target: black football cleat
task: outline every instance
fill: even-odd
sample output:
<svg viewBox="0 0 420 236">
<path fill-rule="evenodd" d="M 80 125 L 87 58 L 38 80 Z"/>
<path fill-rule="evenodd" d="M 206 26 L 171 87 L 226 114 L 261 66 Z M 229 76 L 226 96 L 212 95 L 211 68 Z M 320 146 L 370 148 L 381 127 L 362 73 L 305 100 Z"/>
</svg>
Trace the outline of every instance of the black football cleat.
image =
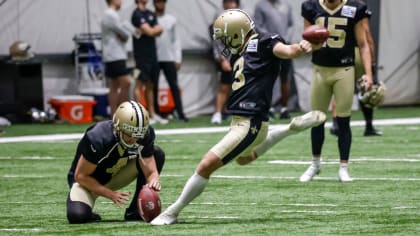
<svg viewBox="0 0 420 236">
<path fill-rule="evenodd" d="M 97 222 L 102 220 L 100 219 L 102 219 L 100 215 L 94 212 L 92 212 L 90 220 L 90 222 Z"/>
<path fill-rule="evenodd" d="M 187 117 L 183 116 L 179 118 L 180 121 L 185 123 L 189 122 L 189 119 Z"/>
<path fill-rule="evenodd" d="M 383 134 L 383 132 L 375 129 L 376 128 L 371 128 L 373 129 L 365 129 L 364 134 L 364 136 L 382 136 Z"/>
<path fill-rule="evenodd" d="M 335 126 L 333 125 L 330 129 L 330 134 L 334 136 L 337 136 L 338 138 L 338 131 L 339 131 L 337 126 Z"/>
<path fill-rule="evenodd" d="M 280 113 L 280 119 L 290 119 L 291 117 L 288 111 L 289 110 L 286 110 Z"/>
<path fill-rule="evenodd" d="M 126 208 L 126 210 L 124 216 L 125 221 L 141 221 L 142 219 L 139 214 L 137 210 L 136 209 Z"/>
</svg>

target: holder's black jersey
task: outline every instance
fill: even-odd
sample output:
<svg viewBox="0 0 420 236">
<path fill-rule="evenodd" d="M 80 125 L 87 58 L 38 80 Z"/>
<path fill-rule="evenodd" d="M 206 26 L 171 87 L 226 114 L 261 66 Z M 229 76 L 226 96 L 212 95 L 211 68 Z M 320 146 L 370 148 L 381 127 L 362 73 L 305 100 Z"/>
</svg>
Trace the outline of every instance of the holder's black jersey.
<svg viewBox="0 0 420 236">
<path fill-rule="evenodd" d="M 285 43 L 280 36 L 272 34 L 254 34 L 251 38 L 242 54 L 232 56 L 231 63 L 233 66 L 234 81 L 232 85 L 232 92 L 228 102 L 227 109 L 230 114 L 251 117 L 258 117 L 264 120 L 268 120 L 268 112 L 271 105 L 273 86 L 277 76 L 280 66 L 280 59 L 273 54 L 273 47 L 279 42 Z"/>
<path fill-rule="evenodd" d="M 153 128 L 149 126 L 145 138 L 137 141 L 140 146 L 139 150 L 128 150 L 123 148 L 119 143 L 119 139 L 114 135 L 113 128 L 113 123 L 110 119 L 109 121 L 98 122 L 98 123 L 88 128 L 83 137 L 78 144 L 76 153 L 70 169 L 69 171 L 73 173 L 75 172 L 76 167 L 81 155 L 83 155 L 85 159 L 98 166 L 91 176 L 102 184 L 107 183 L 122 167 L 126 165 L 129 159 L 138 158 L 141 156 L 146 158 L 153 156 L 155 135 Z"/>
<path fill-rule="evenodd" d="M 364 18 L 370 16 L 371 12 L 367 10 L 367 6 L 364 2 L 356 0 L 343 0 L 341 5 L 340 5 L 334 10 L 328 9 L 324 4 L 324 0 L 307 0 L 302 5 L 301 13 L 304 18 L 312 24 L 315 24 L 323 26 L 328 29 L 330 36 L 324 45 L 321 49 L 313 52 L 312 57 L 312 62 L 317 65 L 324 66 L 341 67 L 354 65 L 354 48 L 357 44 L 355 37 L 355 25 Z"/>
</svg>

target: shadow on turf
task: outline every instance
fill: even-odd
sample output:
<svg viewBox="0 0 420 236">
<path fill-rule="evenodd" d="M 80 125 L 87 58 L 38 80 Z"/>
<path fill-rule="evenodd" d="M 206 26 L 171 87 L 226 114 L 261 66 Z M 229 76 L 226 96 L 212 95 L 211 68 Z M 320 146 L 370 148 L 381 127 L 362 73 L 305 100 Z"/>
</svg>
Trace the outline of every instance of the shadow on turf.
<svg viewBox="0 0 420 236">
<path fill-rule="evenodd" d="M 255 218 L 249 217 L 251 218 L 237 219 L 191 219 L 181 220 L 176 224 L 179 225 L 193 225 L 197 224 L 199 225 L 203 224 L 207 225 L 210 224 L 215 225 L 219 224 L 223 225 L 230 224 L 243 224 L 247 225 L 252 224 L 260 224 L 281 223 L 286 223 L 291 222 L 295 223 L 305 219 L 302 217 L 281 217 L 275 218 L 271 217 L 263 218 Z"/>
<path fill-rule="evenodd" d="M 292 222 L 297 222 L 303 219 L 302 217 L 282 217 L 274 218 L 270 217 L 264 218 L 255 218 L 249 217 L 251 218 L 237 219 L 207 219 L 203 218 L 193 219 L 183 219 L 179 221 L 176 225 L 189 225 L 214 224 L 212 225 L 219 224 L 257 224 L 277 223 L 281 222 L 283 223 Z M 95 222 L 91 222 L 88 224 L 96 224 L 119 223 L 140 223 L 145 225 L 149 225 L 143 221 L 126 221 L 123 219 L 118 220 L 114 219 L 106 219 L 108 220 L 103 220 Z"/>
</svg>

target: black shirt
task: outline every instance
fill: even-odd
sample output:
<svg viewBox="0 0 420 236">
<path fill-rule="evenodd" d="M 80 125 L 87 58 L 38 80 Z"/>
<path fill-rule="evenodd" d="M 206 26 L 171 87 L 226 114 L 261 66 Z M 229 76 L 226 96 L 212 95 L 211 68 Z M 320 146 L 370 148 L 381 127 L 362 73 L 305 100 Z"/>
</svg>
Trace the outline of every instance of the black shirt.
<svg viewBox="0 0 420 236">
<path fill-rule="evenodd" d="M 94 178 L 101 184 L 105 184 L 124 166 L 125 166 L 130 159 L 139 158 L 139 154 L 138 151 L 124 149 L 119 143 L 119 139 L 113 134 L 113 123 L 111 120 L 100 122 L 88 128 L 78 145 L 76 153 L 69 172 L 74 173 L 78 162 L 82 153 L 86 160 L 98 166 L 91 176 Z M 153 128 L 150 125 L 144 138 L 138 141 L 141 151 L 140 150 L 141 156 L 147 158 L 153 156 L 155 135 Z"/>
<path fill-rule="evenodd" d="M 157 57 L 156 46 L 155 38 L 142 34 L 140 38 L 133 37 L 133 51 L 136 61 L 151 62 L 157 61 Z M 157 25 L 157 19 L 155 15 L 149 10 L 143 10 L 136 8 L 133 13 L 131 18 L 131 22 L 136 28 L 140 28 L 141 24 L 148 23 L 152 27 Z"/>
<path fill-rule="evenodd" d="M 370 12 L 364 2 L 356 0 L 348 0 L 340 7 L 333 11 L 329 9 L 319 0 L 307 0 L 302 5 L 302 16 L 312 24 L 322 25 L 328 29 L 330 33 L 330 37 L 321 49 L 313 52 L 312 57 L 312 62 L 317 65 L 334 67 L 349 66 L 354 65 L 354 49 L 357 45 L 355 37 L 355 25 L 364 18 L 369 16 Z"/>
<path fill-rule="evenodd" d="M 240 55 L 233 55 L 231 61 L 233 67 L 234 81 L 232 85 L 232 92 L 229 98 L 227 108 L 228 112 L 234 115 L 250 117 L 258 117 L 264 120 L 268 120 L 268 112 L 271 105 L 272 97 L 272 92 L 273 86 L 280 68 L 280 63 L 281 59 L 277 58 L 273 53 L 273 47 L 279 42 L 285 42 L 280 36 L 272 34 L 259 34 L 253 36 L 246 47 L 245 51 Z"/>
</svg>

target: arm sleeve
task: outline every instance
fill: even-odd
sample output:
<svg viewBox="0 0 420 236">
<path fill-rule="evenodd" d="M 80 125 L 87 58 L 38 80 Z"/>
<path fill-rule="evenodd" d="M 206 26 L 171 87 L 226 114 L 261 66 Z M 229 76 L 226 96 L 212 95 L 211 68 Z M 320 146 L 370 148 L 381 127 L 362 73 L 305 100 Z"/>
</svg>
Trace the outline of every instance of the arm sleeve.
<svg viewBox="0 0 420 236">
<path fill-rule="evenodd" d="M 274 35 L 268 34 L 261 38 L 260 42 L 259 43 L 259 48 L 260 46 L 264 53 L 264 54 L 269 56 L 270 57 L 275 57 L 273 53 L 273 49 L 276 44 L 280 42 L 283 43 L 285 43 L 285 41 L 282 37 L 278 35 Z"/>
<path fill-rule="evenodd" d="M 151 25 L 152 27 L 158 25 L 157 17 L 156 16 L 152 14 L 153 18 L 152 17 Z"/>
<path fill-rule="evenodd" d="M 175 62 L 177 63 L 181 63 L 182 61 L 182 47 L 181 43 L 177 30 L 177 25 L 176 18 L 174 22 L 173 32 L 174 42 L 175 58 Z"/>
<path fill-rule="evenodd" d="M 311 6 L 311 2 L 307 1 L 303 3 L 302 2 L 301 9 L 301 16 L 312 24 L 315 24 L 314 19 L 314 14 L 312 10 L 314 8 Z"/>
<path fill-rule="evenodd" d="M 368 11 L 367 6 L 365 3 L 360 2 L 359 8 L 358 6 L 357 9 L 355 19 L 356 23 L 363 19 L 367 17 L 368 18 L 371 16 L 366 13 L 371 11 Z"/>
<path fill-rule="evenodd" d="M 144 20 L 142 14 L 139 12 L 138 11 L 134 11 L 131 18 L 131 22 L 134 27 L 139 28 L 140 28 L 141 25 Z"/>
<path fill-rule="evenodd" d="M 115 33 L 117 34 L 125 40 L 127 40 L 130 36 L 131 35 L 129 31 L 125 28 L 123 23 L 117 18 L 110 15 L 106 15 L 104 19 L 104 24 Z"/>
<path fill-rule="evenodd" d="M 89 139 L 86 134 L 85 134 L 79 143 L 78 148 L 81 154 L 83 154 L 84 158 L 90 162 L 97 165 L 100 159 L 100 152 L 99 154 L 100 147 L 95 146 Z"/>
<path fill-rule="evenodd" d="M 153 155 L 154 151 L 155 132 L 154 131 L 150 126 L 145 137 L 142 142 L 143 148 L 141 152 L 142 157 L 150 157 Z"/>
</svg>

